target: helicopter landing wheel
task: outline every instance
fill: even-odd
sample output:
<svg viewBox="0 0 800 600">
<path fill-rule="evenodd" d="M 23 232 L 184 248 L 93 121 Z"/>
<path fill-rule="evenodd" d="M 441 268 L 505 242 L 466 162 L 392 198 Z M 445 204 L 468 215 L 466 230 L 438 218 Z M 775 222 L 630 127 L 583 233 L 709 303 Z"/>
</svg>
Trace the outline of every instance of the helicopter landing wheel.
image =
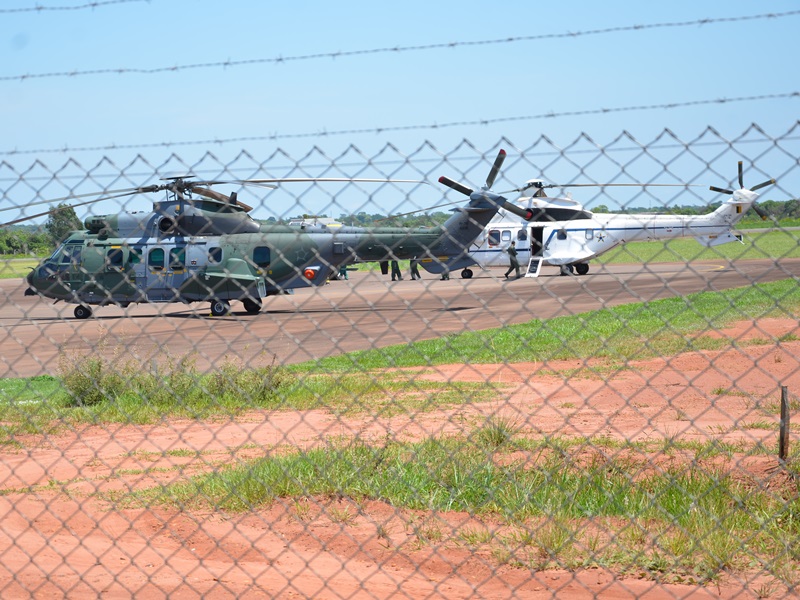
<svg viewBox="0 0 800 600">
<path fill-rule="evenodd" d="M 574 273 L 574 266 L 572 265 L 562 265 L 560 268 L 560 274 L 561 276 L 565 276 L 570 275 Z"/>
<path fill-rule="evenodd" d="M 465 279 L 471 279 L 473 276 L 473 271 L 468 268 L 464 268 L 461 273 L 461 277 Z"/>
<path fill-rule="evenodd" d="M 82 320 L 89 318 L 92 314 L 92 310 L 88 306 L 82 305 L 77 305 L 74 310 L 74 314 L 75 318 Z"/>
<path fill-rule="evenodd" d="M 215 300 L 211 302 L 211 315 L 216 317 L 221 316 L 227 315 L 230 311 L 230 305 L 228 302 L 221 300 Z"/>
<path fill-rule="evenodd" d="M 580 264 L 575 265 L 575 270 L 578 275 L 584 275 L 588 274 L 589 270 L 589 264 L 585 263 L 578 263 Z"/>
<path fill-rule="evenodd" d="M 248 314 L 253 315 L 258 314 L 261 310 L 263 304 L 259 301 L 254 300 L 250 298 L 247 298 L 242 301 L 245 310 Z"/>
</svg>

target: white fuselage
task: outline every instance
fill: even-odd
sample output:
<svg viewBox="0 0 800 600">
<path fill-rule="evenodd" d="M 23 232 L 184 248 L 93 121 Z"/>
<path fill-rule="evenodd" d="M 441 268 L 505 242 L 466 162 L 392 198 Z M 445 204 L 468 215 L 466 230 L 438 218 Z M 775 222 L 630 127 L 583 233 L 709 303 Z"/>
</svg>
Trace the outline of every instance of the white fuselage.
<svg viewBox="0 0 800 600">
<path fill-rule="evenodd" d="M 621 244 L 636 241 L 652 241 L 691 237 L 708 247 L 741 239 L 732 232 L 734 228 L 754 202 L 758 194 L 745 190 L 738 190 L 713 213 L 699 216 L 640 214 L 596 214 L 582 209 L 574 211 L 575 217 L 559 221 L 542 220 L 528 221 L 501 211 L 470 247 L 470 256 L 481 267 L 508 266 L 509 260 L 506 251 L 511 242 L 515 240 L 519 263 L 524 264 L 532 257 L 541 257 L 543 264 L 561 266 L 585 263 Z M 570 201 L 543 198 L 533 199 L 536 204 L 570 206 Z M 530 207 L 532 199 L 523 198 L 516 202 L 519 206 Z"/>
</svg>

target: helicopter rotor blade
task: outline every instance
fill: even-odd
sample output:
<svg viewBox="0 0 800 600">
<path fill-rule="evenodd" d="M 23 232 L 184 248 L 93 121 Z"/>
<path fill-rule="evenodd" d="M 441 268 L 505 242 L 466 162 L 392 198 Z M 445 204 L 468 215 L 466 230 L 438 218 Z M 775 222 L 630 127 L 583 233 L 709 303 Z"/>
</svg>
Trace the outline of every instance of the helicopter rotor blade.
<svg viewBox="0 0 800 600">
<path fill-rule="evenodd" d="M 188 182 L 192 187 L 197 186 L 202 186 L 223 185 L 227 184 L 232 185 L 258 185 L 262 187 L 273 189 L 278 187 L 275 185 L 269 185 L 265 183 L 259 183 L 255 180 L 205 180 L 201 181 L 194 181 Z"/>
<path fill-rule="evenodd" d="M 443 184 L 465 195 L 470 196 L 474 191 L 474 190 L 445 176 L 441 176 L 438 181 Z"/>
<path fill-rule="evenodd" d="M 709 189 L 714 192 L 723 193 L 728 195 L 732 195 L 734 192 L 733 190 L 721 188 L 714 186 L 710 186 Z"/>
<path fill-rule="evenodd" d="M 547 184 L 542 186 L 542 188 L 555 188 L 578 187 L 705 187 L 701 184 L 679 184 L 657 183 L 588 183 L 584 184 L 577 183 L 573 184 Z"/>
<path fill-rule="evenodd" d="M 498 154 L 487 178 L 486 183 L 486 190 L 491 189 L 495 182 L 497 176 L 507 155 L 505 150 L 501 149 Z"/>
<path fill-rule="evenodd" d="M 25 208 L 38 205 L 59 203 L 71 200 L 96 196 L 100 196 L 90 202 L 99 202 L 111 198 L 115 198 L 142 193 L 150 193 L 164 189 L 159 186 L 154 185 L 141 187 L 90 193 L 85 194 L 73 195 L 52 199 L 37 201 L 26 204 L 23 206 L 15 206 L 0 208 L 0 212 Z M 87 203 L 80 203 L 81 206 L 89 203 Z"/>
<path fill-rule="evenodd" d="M 379 219 L 374 222 L 381 222 L 389 220 L 396 217 L 401 217 L 419 213 L 429 211 L 435 209 L 453 205 L 454 204 L 460 204 L 464 202 L 461 200 L 457 200 L 459 201 L 450 202 L 429 207 L 419 209 L 411 211 L 405 213 L 401 213 L 393 215 L 380 219 Z"/>
<path fill-rule="evenodd" d="M 269 185 L 267 184 L 298 183 L 332 182 L 339 183 L 423 183 L 427 184 L 429 182 L 422 180 L 396 179 L 384 178 L 342 178 L 320 177 L 304 177 L 302 178 L 296 178 L 250 179 L 217 183 L 231 183 L 261 185 L 265 187 L 270 187 L 274 188 L 278 185 Z"/>
<path fill-rule="evenodd" d="M 15 220 L 0 224 L 0 228 L 30 220 L 35 218 L 52 214 L 61 210 L 89 205 L 100 201 L 119 198 L 134 195 L 141 192 L 135 191 L 110 196 L 106 196 L 99 199 L 94 199 L 79 203 L 53 208 L 47 211 L 19 218 Z"/>
<path fill-rule="evenodd" d="M 755 191 L 764 187 L 775 184 L 777 180 L 773 179 L 769 179 L 771 180 L 765 181 L 750 188 L 751 191 Z"/>
<path fill-rule="evenodd" d="M 742 161 L 738 161 L 738 180 L 740 188 L 744 188 L 743 177 L 743 163 Z"/>
<path fill-rule="evenodd" d="M 757 214 L 761 219 L 765 221 L 769 219 L 769 214 L 762 208 L 756 203 L 753 203 L 751 207 Z"/>
</svg>

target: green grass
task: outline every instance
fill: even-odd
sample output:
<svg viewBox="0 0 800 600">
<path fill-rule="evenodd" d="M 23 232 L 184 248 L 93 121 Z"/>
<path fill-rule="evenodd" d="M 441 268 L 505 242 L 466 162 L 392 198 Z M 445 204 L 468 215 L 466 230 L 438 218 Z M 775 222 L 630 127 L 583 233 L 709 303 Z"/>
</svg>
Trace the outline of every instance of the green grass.
<svg viewBox="0 0 800 600">
<path fill-rule="evenodd" d="M 739 320 L 748 320 L 769 316 L 788 316 L 794 318 L 800 310 L 800 287 L 794 279 L 718 292 L 707 292 L 644 303 L 631 304 L 577 315 L 554 318 L 546 321 L 535 320 L 498 329 L 449 335 L 417 343 L 351 353 L 293 367 L 296 371 L 350 371 L 460 363 L 492 364 L 563 359 L 603 359 L 617 362 L 661 355 L 671 355 L 686 351 L 718 349 L 730 343 L 725 340 L 701 334 L 707 330 L 720 328 Z"/>
<path fill-rule="evenodd" d="M 471 546 L 486 546 L 500 562 L 531 568 L 604 566 L 655 578 L 692 577 L 700 581 L 713 581 L 724 572 L 743 572 L 756 564 L 776 576 L 800 559 L 800 502 L 795 491 L 787 494 L 761 488 L 721 470 L 711 456 L 649 472 L 641 467 L 649 459 L 643 455 L 632 458 L 623 453 L 582 455 L 542 440 L 519 440 L 516 432 L 498 448 L 494 435 L 484 431 L 492 423 L 462 436 L 437 437 L 414 443 L 387 442 L 376 448 L 359 442 L 268 457 L 194 477 L 189 481 L 115 498 L 124 505 L 172 504 L 191 509 L 238 512 L 267 507 L 279 498 L 324 497 L 379 500 L 408 511 L 465 512 L 490 522 L 506 522 L 506 529 L 492 536 L 477 533 L 472 523 L 462 531 L 442 523 L 434 534 L 418 531 L 422 543 L 449 543 L 451 538 Z M 531 459 L 520 462 L 497 461 L 499 448 L 508 453 L 526 450 Z M 331 519 L 352 527 L 352 522 L 331 515 Z"/>
<path fill-rule="evenodd" d="M 800 238 L 797 231 L 766 231 L 746 234 L 742 243 L 733 242 L 710 248 L 700 245 L 696 240 L 689 238 L 671 240 L 664 242 L 635 242 L 620 246 L 599 257 L 597 261 L 603 264 L 634 263 L 684 262 L 704 260 L 733 260 L 793 258 L 800 258 Z"/>
<path fill-rule="evenodd" d="M 466 403 L 484 401 L 497 397 L 497 387 L 484 382 L 426 382 L 422 373 L 386 371 L 387 367 L 431 365 L 454 363 L 508 363 L 575 358 L 595 358 L 620 365 L 629 359 L 722 347 L 731 342 L 702 334 L 710 328 L 718 328 L 736 320 L 778 315 L 796 317 L 800 304 L 800 287 L 794 279 L 744 288 L 674 298 L 505 327 L 501 329 L 445 336 L 439 339 L 338 356 L 291 367 L 257 366 L 228 361 L 210 373 L 197 373 L 190 356 L 161 366 L 158 372 L 144 371 L 122 351 L 101 353 L 101 357 L 62 357 L 60 378 L 0 379 L 0 422 L 5 433 L 0 442 L 23 433 L 42 433 L 78 422 L 150 423 L 165 418 L 230 418 L 249 410 L 304 410 L 321 407 L 342 414 L 367 412 L 382 417 Z"/>
<path fill-rule="evenodd" d="M 42 258 L 16 258 L 12 259 L 6 258 L 0 258 L 0 279 L 24 278 L 34 268 L 38 265 Z"/>
<path fill-rule="evenodd" d="M 294 377 L 284 369 L 273 365 L 245 366 L 238 361 L 227 361 L 212 373 L 199 373 L 190 357 L 162 365 L 157 372 L 143 371 L 136 361 L 120 358 L 125 354 L 121 349 L 116 352 L 102 352 L 102 357 L 61 357 L 60 378 L 45 376 L 26 379 L 0 379 L 0 443 L 12 443 L 19 435 L 52 433 L 79 423 L 154 423 L 166 418 L 211 419 L 231 419 L 253 410 L 298 410 L 325 409 L 340 414 L 359 414 L 367 412 L 378 417 L 417 413 L 460 403 L 486 401 L 496 397 L 498 386 L 484 382 L 433 382 L 405 373 L 308 374 L 302 378 Z"/>
</svg>

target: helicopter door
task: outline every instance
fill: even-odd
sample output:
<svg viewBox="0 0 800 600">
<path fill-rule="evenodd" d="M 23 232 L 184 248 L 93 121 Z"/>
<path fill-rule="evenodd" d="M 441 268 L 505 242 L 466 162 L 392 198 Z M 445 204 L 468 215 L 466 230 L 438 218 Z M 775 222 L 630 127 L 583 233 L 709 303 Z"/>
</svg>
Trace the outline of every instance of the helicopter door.
<svg viewBox="0 0 800 600">
<path fill-rule="evenodd" d="M 146 264 L 146 276 L 145 291 L 146 297 L 149 302 L 161 302 L 169 300 L 169 292 L 166 283 L 166 251 L 163 247 L 155 246 L 147 249 Z"/>
<path fill-rule="evenodd" d="M 531 252 L 531 257 L 541 257 L 543 249 L 543 234 L 544 228 L 540 227 L 531 227 L 530 230 L 531 246 L 530 244 Z"/>
<path fill-rule="evenodd" d="M 180 295 L 181 288 L 189 276 L 189 272 L 187 268 L 187 247 L 184 245 L 169 248 L 167 266 L 164 281 L 170 296 L 170 300 L 178 300 Z"/>
</svg>

